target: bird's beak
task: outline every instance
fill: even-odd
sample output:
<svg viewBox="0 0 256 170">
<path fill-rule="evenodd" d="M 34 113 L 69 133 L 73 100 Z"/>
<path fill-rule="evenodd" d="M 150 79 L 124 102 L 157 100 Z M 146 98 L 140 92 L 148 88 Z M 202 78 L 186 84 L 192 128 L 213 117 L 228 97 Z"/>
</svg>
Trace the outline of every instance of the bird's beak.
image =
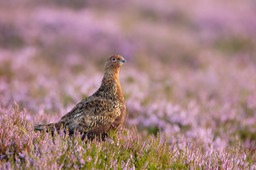
<svg viewBox="0 0 256 170">
<path fill-rule="evenodd" d="M 125 59 L 121 59 L 120 62 L 120 64 L 123 64 L 127 61 Z"/>
</svg>

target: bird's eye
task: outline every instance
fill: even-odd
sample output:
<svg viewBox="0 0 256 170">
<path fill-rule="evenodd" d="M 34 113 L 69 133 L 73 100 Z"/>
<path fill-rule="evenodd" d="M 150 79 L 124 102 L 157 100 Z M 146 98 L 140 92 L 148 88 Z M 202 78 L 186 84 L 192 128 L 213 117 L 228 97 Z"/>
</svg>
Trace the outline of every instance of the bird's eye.
<svg viewBox="0 0 256 170">
<path fill-rule="evenodd" d="M 116 60 L 116 58 L 112 58 L 112 62 L 115 62 Z"/>
</svg>

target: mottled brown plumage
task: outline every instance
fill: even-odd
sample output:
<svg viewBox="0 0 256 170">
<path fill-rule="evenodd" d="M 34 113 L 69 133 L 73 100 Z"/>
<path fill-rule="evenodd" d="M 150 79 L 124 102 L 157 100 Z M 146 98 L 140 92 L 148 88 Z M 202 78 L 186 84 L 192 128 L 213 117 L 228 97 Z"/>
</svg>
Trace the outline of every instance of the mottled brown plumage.
<svg viewBox="0 0 256 170">
<path fill-rule="evenodd" d="M 126 108 L 124 99 L 119 79 L 119 73 L 121 66 L 125 63 L 125 59 L 119 55 L 114 55 L 107 60 L 105 67 L 105 71 L 100 88 L 91 96 L 83 100 L 79 103 L 69 112 L 61 118 L 59 122 L 43 125 L 37 125 L 33 128 L 40 131 L 44 130 L 53 132 L 55 130 L 59 130 L 63 127 L 64 129 L 68 129 L 70 135 L 77 131 L 84 135 L 84 137 L 93 138 L 96 136 L 101 136 L 106 135 L 108 131 L 112 129 L 116 129 L 124 125 L 125 120 L 126 116 Z"/>
</svg>

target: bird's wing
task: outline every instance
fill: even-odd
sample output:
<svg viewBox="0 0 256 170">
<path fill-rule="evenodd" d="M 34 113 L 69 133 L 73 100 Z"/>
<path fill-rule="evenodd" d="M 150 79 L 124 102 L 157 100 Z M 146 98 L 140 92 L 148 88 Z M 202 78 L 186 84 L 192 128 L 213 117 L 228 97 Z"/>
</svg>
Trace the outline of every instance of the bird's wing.
<svg viewBox="0 0 256 170">
<path fill-rule="evenodd" d="M 110 126 L 121 113 L 120 107 L 118 106 L 118 102 L 111 100 L 103 98 L 97 97 L 90 97 L 86 99 L 77 104 L 71 111 L 61 118 L 61 119 L 59 123 L 63 124 L 64 127 L 69 129 L 69 131 L 74 132 L 72 131 L 77 130 L 81 132 L 86 132 L 93 131 L 93 129 L 99 129 L 103 128 L 107 126 Z"/>
</svg>

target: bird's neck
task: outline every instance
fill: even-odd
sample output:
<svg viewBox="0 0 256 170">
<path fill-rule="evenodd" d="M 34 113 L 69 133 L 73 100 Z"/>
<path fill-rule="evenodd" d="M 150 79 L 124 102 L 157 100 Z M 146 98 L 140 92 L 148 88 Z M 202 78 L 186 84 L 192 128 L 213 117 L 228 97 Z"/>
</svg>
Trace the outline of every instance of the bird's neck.
<svg viewBox="0 0 256 170">
<path fill-rule="evenodd" d="M 116 69 L 106 69 L 104 75 L 102 82 L 107 81 L 105 82 L 110 81 L 115 81 L 119 82 L 119 75 L 120 69 L 118 68 Z"/>
<path fill-rule="evenodd" d="M 119 78 L 119 73 L 120 69 L 112 69 L 110 70 L 105 70 L 105 73 L 103 78 L 102 81 L 101 85 L 99 89 L 96 93 L 96 95 L 97 95 L 108 98 L 116 100 L 124 100 L 122 91 Z"/>
</svg>

